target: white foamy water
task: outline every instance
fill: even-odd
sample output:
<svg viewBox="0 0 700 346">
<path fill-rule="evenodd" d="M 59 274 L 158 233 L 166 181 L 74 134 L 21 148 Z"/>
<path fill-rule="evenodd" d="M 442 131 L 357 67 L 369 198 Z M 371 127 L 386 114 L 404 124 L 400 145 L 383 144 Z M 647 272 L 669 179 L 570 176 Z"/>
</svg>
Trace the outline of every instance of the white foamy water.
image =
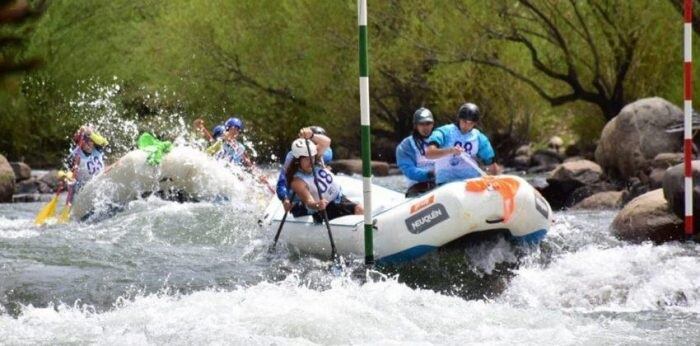
<svg viewBox="0 0 700 346">
<path fill-rule="evenodd" d="M 665 245 L 631 244 L 614 239 L 607 230 L 615 211 L 557 213 L 555 225 L 541 247 L 516 250 L 504 240 L 472 246 L 442 262 L 439 255 L 415 264 L 417 269 L 438 274 L 383 278 L 364 279 L 364 271 L 353 266 L 339 276 L 329 272 L 327 263 L 299 256 L 280 245 L 272 255 L 267 250 L 275 233 L 257 225 L 270 194 L 251 177 L 241 172 L 227 200 L 180 204 L 151 197 L 129 200 L 121 211 L 97 223 L 73 223 L 36 228 L 31 221 L 44 203 L 0 205 L 0 344 L 87 344 L 132 345 L 163 344 L 325 345 L 329 344 L 448 345 L 481 344 L 506 345 L 693 344 L 700 340 L 700 246 L 673 242 Z M 113 124 L 106 120 L 115 110 L 113 103 L 100 101 L 75 104 L 102 115 L 94 123 L 109 136 L 114 132 L 115 152 L 128 150 L 138 131 L 136 123 Z M 213 183 L 231 180 L 216 177 L 232 172 L 207 160 L 207 175 Z M 186 132 L 183 118 L 177 114 L 167 118 L 176 134 Z M 402 178 L 393 177 L 374 180 L 390 186 L 400 186 Z M 444 281 L 458 287 L 454 296 L 444 286 Z M 129 130 L 117 133 L 122 124 Z M 276 172 L 266 172 L 272 179 Z"/>
<path fill-rule="evenodd" d="M 59 343 L 72 342 L 106 344 L 323 344 L 514 344 L 597 344 L 624 341 L 631 343 L 664 341 L 662 335 L 652 338 L 638 331 L 633 323 L 605 318 L 570 315 L 561 311 L 514 307 L 509 304 L 481 301 L 468 301 L 423 290 L 410 289 L 394 280 L 375 282 L 360 285 L 345 279 L 337 279 L 329 290 L 309 289 L 294 278 L 278 283 L 263 282 L 251 287 L 222 291 L 206 290 L 184 296 L 170 295 L 150 295 L 119 303 L 114 310 L 96 315 L 88 309 L 61 305 L 54 308 L 26 308 L 20 318 L 0 317 L 0 338 L 8 343 Z"/>
<path fill-rule="evenodd" d="M 246 212 L 233 205 L 215 213 L 211 219 L 201 218 L 221 208 L 211 203 L 183 204 L 154 200 L 135 201 L 131 209 L 110 220 L 65 231 L 24 240 L 25 251 L 43 251 L 28 241 L 61 241 L 62 237 L 70 237 L 73 244 L 92 238 L 93 245 L 75 249 L 76 253 L 62 255 L 82 262 L 60 264 L 69 267 L 89 266 L 96 261 L 100 266 L 129 267 L 132 260 L 136 266 L 128 271 L 108 269 L 106 283 L 119 280 L 118 275 L 160 277 L 160 290 L 138 289 L 145 281 L 116 290 L 106 296 L 109 305 L 97 307 L 79 290 L 77 300 L 64 297 L 44 308 L 21 304 L 18 315 L 0 311 L 0 344 L 60 344 L 65 343 L 135 345 L 156 344 L 403 344 L 484 344 L 575 345 L 608 344 L 691 344 L 700 337 L 700 262 L 698 245 L 674 243 L 657 246 L 650 244 L 633 245 L 614 240 L 603 225 L 581 229 L 595 221 L 585 213 L 560 213 L 548 246 L 554 251 L 548 256 L 536 249 L 521 259 L 504 292 L 491 299 L 470 300 L 425 289 L 411 288 L 394 277 L 365 282 L 349 276 L 337 277 L 327 272 L 319 262 L 268 262 L 260 256 L 272 237 L 253 228 L 254 219 L 240 219 L 230 213 Z M 506 245 L 499 241 L 490 250 L 481 245 L 470 255 L 476 270 L 489 274 L 499 261 L 515 262 Z M 208 270 L 216 277 L 243 277 L 232 285 L 198 284 L 177 294 L 170 284 L 198 275 L 209 278 Z M 22 239 L 11 238 L 24 221 L 3 217 L 0 222 L 0 250 Z M 272 267 L 290 267 L 281 282 L 261 273 Z M 190 220 L 215 222 L 193 232 L 193 226 L 172 227 Z M 5 260 L 0 269 L 11 267 L 33 266 Z M 99 280 L 88 272 L 82 274 L 88 282 Z M 598 243 L 583 244 L 583 239 L 600 239 Z M 70 273 L 57 282 L 76 279 Z M 122 295 L 135 288 L 142 293 Z M 11 275 L 12 280 L 22 281 L 23 276 Z M 92 250 L 99 259 L 90 260 Z M 570 247 L 561 245 L 569 239 Z M 10 257 L 18 255 L 1 251 Z"/>
</svg>

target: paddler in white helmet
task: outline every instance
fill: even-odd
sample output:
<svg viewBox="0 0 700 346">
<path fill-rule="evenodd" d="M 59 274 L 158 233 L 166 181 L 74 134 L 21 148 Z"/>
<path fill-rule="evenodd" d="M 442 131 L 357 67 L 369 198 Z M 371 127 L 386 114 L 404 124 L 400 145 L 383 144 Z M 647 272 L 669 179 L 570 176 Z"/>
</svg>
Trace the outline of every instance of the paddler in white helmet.
<svg viewBox="0 0 700 346">
<path fill-rule="evenodd" d="M 331 139 L 327 135 L 325 130 L 319 126 L 310 126 L 299 129 L 298 137 L 309 140 L 315 144 L 317 151 L 323 153 L 319 164 L 323 166 L 332 161 L 333 156 L 333 152 L 331 148 Z M 283 166 L 279 174 L 276 186 L 276 193 L 278 197 L 283 204 L 286 211 L 290 211 L 294 206 L 299 207 L 298 198 L 292 196 L 292 192 L 289 187 L 286 177 L 286 171 L 294 158 L 291 149 L 286 155 Z"/>
<path fill-rule="evenodd" d="M 317 146 L 312 142 L 302 137 L 292 142 L 291 150 L 293 159 L 286 171 L 286 178 L 290 183 L 291 188 L 305 207 L 305 211 L 298 208 L 292 208 L 292 213 L 295 217 L 309 214 L 313 215 L 316 222 L 321 222 L 322 218 L 319 212 L 325 210 L 329 219 L 354 214 L 358 215 L 363 213 L 363 205 L 348 200 L 343 194 L 341 186 L 337 182 L 334 175 L 330 170 L 315 163 L 320 161 L 317 155 Z"/>
</svg>

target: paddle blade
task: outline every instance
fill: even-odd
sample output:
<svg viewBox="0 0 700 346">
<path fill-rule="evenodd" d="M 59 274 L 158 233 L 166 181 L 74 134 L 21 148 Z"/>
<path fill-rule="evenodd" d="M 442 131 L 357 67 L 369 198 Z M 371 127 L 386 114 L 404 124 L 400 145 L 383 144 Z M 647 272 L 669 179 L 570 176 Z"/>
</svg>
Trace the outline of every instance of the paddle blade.
<svg viewBox="0 0 700 346">
<path fill-rule="evenodd" d="M 56 195 L 40 210 L 35 219 L 35 224 L 40 225 L 44 224 L 48 218 L 53 217 L 55 212 L 58 201 L 58 195 Z"/>
<path fill-rule="evenodd" d="M 71 205 L 66 205 L 62 210 L 60 217 L 59 215 L 58 223 L 64 224 L 68 222 L 70 218 Z"/>
</svg>

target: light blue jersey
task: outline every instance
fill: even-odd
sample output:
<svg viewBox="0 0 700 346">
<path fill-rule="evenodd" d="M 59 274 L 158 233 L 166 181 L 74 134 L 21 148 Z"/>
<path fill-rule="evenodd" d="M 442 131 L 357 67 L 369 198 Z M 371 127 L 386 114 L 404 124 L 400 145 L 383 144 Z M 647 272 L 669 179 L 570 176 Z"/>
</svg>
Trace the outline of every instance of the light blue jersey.
<svg viewBox="0 0 700 346">
<path fill-rule="evenodd" d="M 409 187 L 417 183 L 431 181 L 431 174 L 434 170 L 434 161 L 425 157 L 425 151 L 429 143 L 421 138 L 411 135 L 403 140 L 397 147 L 396 152 L 396 158 L 398 166 L 406 178 L 407 184 Z"/>
<path fill-rule="evenodd" d="M 438 146 L 438 148 L 462 147 L 468 159 L 473 160 L 478 157 L 483 163 L 488 165 L 492 163 L 495 155 L 489 139 L 475 127 L 464 134 L 456 124 L 448 124 L 438 128 L 432 133 L 427 142 Z M 441 184 L 480 176 L 480 173 L 469 163 L 465 160 L 464 155 L 447 155 L 435 160 L 436 183 Z"/>
<path fill-rule="evenodd" d="M 245 148 L 240 142 L 236 141 L 224 141 L 220 150 L 216 153 L 215 158 L 218 160 L 222 160 L 226 162 L 235 164 L 242 165 L 245 155 Z"/>
</svg>

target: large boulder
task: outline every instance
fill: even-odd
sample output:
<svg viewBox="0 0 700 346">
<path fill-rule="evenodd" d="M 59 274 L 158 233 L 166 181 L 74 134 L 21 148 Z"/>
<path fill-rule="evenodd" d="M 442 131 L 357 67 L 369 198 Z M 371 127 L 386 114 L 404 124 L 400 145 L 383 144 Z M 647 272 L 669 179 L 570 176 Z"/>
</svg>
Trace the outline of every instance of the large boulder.
<svg viewBox="0 0 700 346">
<path fill-rule="evenodd" d="M 652 160 L 660 153 L 675 152 L 682 148 L 682 133 L 666 133 L 665 128 L 683 121 L 683 113 L 681 109 L 662 98 L 655 97 L 638 100 L 624 107 L 619 114 L 607 123 L 602 132 L 598 147 L 595 152 L 595 159 L 611 177 L 625 180 L 631 177 L 638 176 L 640 172 L 649 175 Z"/>
<path fill-rule="evenodd" d="M 685 213 L 684 186 L 684 163 L 672 167 L 667 170 L 662 182 L 664 196 L 674 214 L 680 218 L 683 218 Z M 700 230 L 700 160 L 694 160 L 692 164 L 693 190 L 693 205 L 694 225 L 694 230 Z"/>
<path fill-rule="evenodd" d="M 517 170 L 525 170 L 529 167 L 530 163 L 530 156 L 520 155 L 513 158 L 513 159 L 511 163 L 512 167 Z"/>
<path fill-rule="evenodd" d="M 554 181 L 565 183 L 574 183 L 578 185 L 587 185 L 596 183 L 600 181 L 603 173 L 602 168 L 594 162 L 584 159 L 582 160 L 578 160 L 566 162 L 558 166 L 550 175 L 548 179 L 550 184 Z"/>
<path fill-rule="evenodd" d="M 666 169 L 657 168 L 653 168 L 649 175 L 647 184 L 648 184 L 650 189 L 654 190 L 662 187 L 662 182 L 664 177 L 666 173 Z"/>
<path fill-rule="evenodd" d="M 653 159 L 651 164 L 653 168 L 667 169 L 668 168 L 684 162 L 684 153 L 660 153 Z"/>
<path fill-rule="evenodd" d="M 553 136 L 549 139 L 548 144 L 548 148 L 558 153 L 562 153 L 564 150 L 564 142 L 562 138 L 558 136 Z"/>
<path fill-rule="evenodd" d="M 584 185 L 577 188 L 572 191 L 564 200 L 564 207 L 568 207 L 573 206 L 591 196 L 599 193 L 618 190 L 616 186 L 608 182 L 604 181 L 600 181 L 589 185 Z"/>
<path fill-rule="evenodd" d="M 12 202 L 12 196 L 14 192 L 15 188 L 15 175 L 11 165 L 6 158 L 2 155 L 0 155 L 0 203 L 8 203 Z"/>
<path fill-rule="evenodd" d="M 22 162 L 13 162 L 9 164 L 11 165 L 15 175 L 16 181 L 17 182 L 23 181 L 31 178 L 31 168 L 26 163 Z"/>
<path fill-rule="evenodd" d="M 573 207 L 575 209 L 615 209 L 620 207 L 622 202 L 622 191 L 605 191 L 596 193 L 584 199 Z"/>
<path fill-rule="evenodd" d="M 40 184 L 46 184 L 42 182 L 35 178 L 29 178 L 31 179 L 24 180 L 17 183 L 15 189 L 15 194 L 28 194 L 39 193 L 39 188 Z"/>
<path fill-rule="evenodd" d="M 338 173 L 342 173 L 350 175 L 355 174 L 362 174 L 362 160 L 358 159 L 343 159 L 339 160 L 334 160 L 331 162 L 329 164 L 334 172 Z M 374 176 L 387 176 L 389 173 L 390 167 L 388 163 L 381 161 L 371 161 L 371 166 L 372 172 Z"/>
<path fill-rule="evenodd" d="M 561 163 L 563 159 L 561 155 L 555 151 L 548 149 L 542 149 L 537 151 L 531 156 L 531 160 L 530 164 L 533 168 L 528 172 L 538 172 L 549 171 L 555 169 L 557 165 Z"/>
<path fill-rule="evenodd" d="M 565 207 L 569 207 L 595 193 L 604 191 L 613 190 L 615 187 L 601 180 L 603 173 L 601 167 L 594 162 L 587 160 L 579 160 L 561 163 L 554 171 L 552 171 L 547 179 L 548 186 L 542 192 L 543 196 L 548 200 L 554 209 L 560 209 Z"/>
<path fill-rule="evenodd" d="M 516 149 L 515 154 L 515 156 L 528 156 L 528 157 L 533 153 L 529 144 L 524 144 L 526 145 L 522 145 Z"/>
<path fill-rule="evenodd" d="M 662 189 L 657 189 L 642 195 L 634 199 L 623 208 L 617 215 L 613 221 L 612 226 L 613 235 L 621 239 L 636 242 L 640 242 L 650 240 L 659 243 L 672 240 L 679 240 L 683 238 L 683 221 L 669 210 L 669 206 L 664 196 Z"/>
<path fill-rule="evenodd" d="M 58 188 L 60 181 L 58 177 L 58 170 L 50 170 L 43 175 L 39 178 L 40 186 L 39 191 L 45 194 L 44 187 L 50 190 L 54 190 Z"/>
</svg>

